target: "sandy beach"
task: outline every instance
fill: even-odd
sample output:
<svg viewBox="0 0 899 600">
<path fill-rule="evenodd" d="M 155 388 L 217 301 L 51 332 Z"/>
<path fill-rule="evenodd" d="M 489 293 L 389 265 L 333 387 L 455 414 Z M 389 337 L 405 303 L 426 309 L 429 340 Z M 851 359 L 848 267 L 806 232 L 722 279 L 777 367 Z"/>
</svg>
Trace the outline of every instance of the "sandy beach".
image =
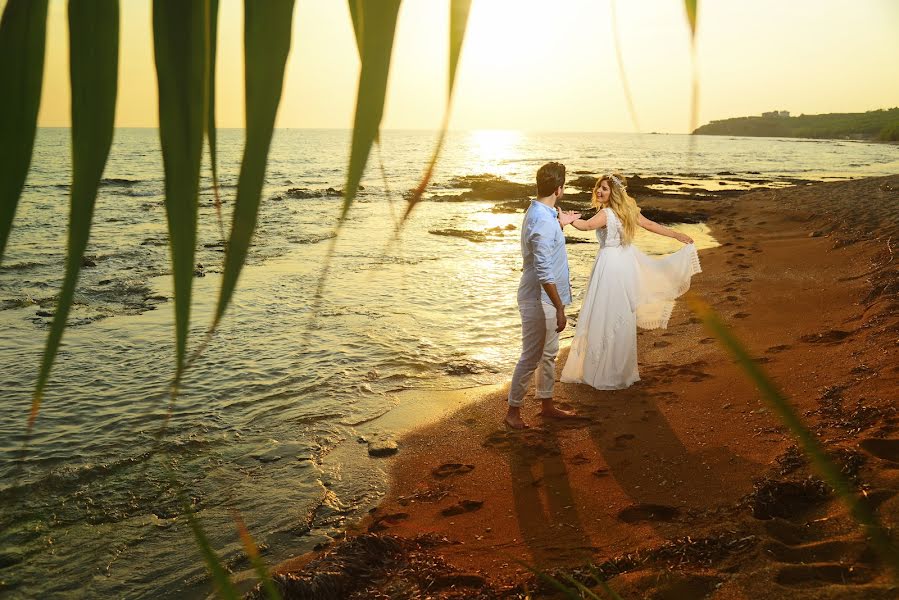
<svg viewBox="0 0 899 600">
<path fill-rule="evenodd" d="M 639 333 L 640 382 L 626 390 L 602 393 L 585 386 L 557 384 L 557 400 L 584 416 L 579 422 L 541 422 L 532 395 L 526 401 L 524 416 L 536 427 L 520 433 L 501 426 L 506 389 L 491 392 L 451 416 L 400 439 L 400 453 L 387 459 L 393 483 L 380 505 L 341 542 L 277 567 L 277 579 L 287 597 L 494 598 L 554 595 L 524 566 L 570 575 L 590 585 L 591 564 L 623 598 L 895 598 L 898 589 L 841 503 L 815 475 L 791 436 L 717 342 L 681 300 L 668 329 Z M 713 306 L 792 401 L 796 409 L 889 528 L 899 523 L 899 435 L 896 397 L 899 384 L 896 248 L 899 235 L 899 175 L 753 192 L 720 201 L 677 201 L 676 209 L 710 213 L 708 223 L 721 246 L 701 253 L 703 273 L 694 278 L 692 291 Z M 645 208 L 663 203 L 637 198 Z"/>
</svg>

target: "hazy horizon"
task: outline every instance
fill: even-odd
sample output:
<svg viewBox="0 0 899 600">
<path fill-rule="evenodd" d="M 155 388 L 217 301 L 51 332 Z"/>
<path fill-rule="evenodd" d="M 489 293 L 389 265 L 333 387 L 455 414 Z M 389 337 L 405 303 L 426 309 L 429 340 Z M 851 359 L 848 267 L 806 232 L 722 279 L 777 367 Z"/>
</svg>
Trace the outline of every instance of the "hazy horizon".
<svg viewBox="0 0 899 600">
<path fill-rule="evenodd" d="M 609 0 L 561 0 L 549 7 L 535 0 L 510 3 L 497 0 L 474 0 L 460 62 L 450 128 L 461 131 L 492 129 L 543 132 L 630 132 L 689 133 L 693 62 L 683 3 L 675 0 L 637 0 L 617 3 L 617 29 L 612 26 Z M 899 2 L 867 0 L 847 11 L 843 2 L 799 0 L 786 4 L 768 0 L 752 3 L 724 0 L 700 4 L 696 47 L 699 99 L 698 125 L 726 118 L 755 115 L 775 109 L 808 114 L 863 112 L 897 104 L 899 79 L 885 76 L 892 57 L 899 55 L 899 36 L 894 35 L 899 19 Z M 347 3 L 307 0 L 295 7 L 292 45 L 277 124 L 279 128 L 344 129 L 352 128 L 359 64 Z M 440 127 L 446 99 L 448 28 L 448 5 L 427 0 L 405 0 L 400 8 L 383 123 L 385 130 L 433 130 Z M 150 1 L 122 3 L 119 93 L 116 121 L 118 127 L 156 127 L 157 116 Z M 221 128 L 243 127 L 243 10 L 236 0 L 222 0 L 219 18 L 216 113 Z M 67 126 L 70 118 L 66 3 L 50 0 L 46 63 L 39 125 Z M 632 122 L 619 73 L 614 39 L 617 34 L 639 127 Z"/>
</svg>

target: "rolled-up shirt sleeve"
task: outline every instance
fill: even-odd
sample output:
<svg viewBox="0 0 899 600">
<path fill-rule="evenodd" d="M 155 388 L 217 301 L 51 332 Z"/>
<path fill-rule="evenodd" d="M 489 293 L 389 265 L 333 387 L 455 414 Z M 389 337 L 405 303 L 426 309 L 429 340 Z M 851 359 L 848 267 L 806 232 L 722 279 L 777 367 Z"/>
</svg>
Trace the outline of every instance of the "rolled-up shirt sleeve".
<svg viewBox="0 0 899 600">
<path fill-rule="evenodd" d="M 554 232 L 549 228 L 557 224 L 553 221 L 545 221 L 541 220 L 535 224 L 528 238 L 527 243 L 533 255 L 534 263 L 534 268 L 538 279 L 541 284 L 547 284 L 556 283 L 553 266 L 553 250 Z"/>
</svg>

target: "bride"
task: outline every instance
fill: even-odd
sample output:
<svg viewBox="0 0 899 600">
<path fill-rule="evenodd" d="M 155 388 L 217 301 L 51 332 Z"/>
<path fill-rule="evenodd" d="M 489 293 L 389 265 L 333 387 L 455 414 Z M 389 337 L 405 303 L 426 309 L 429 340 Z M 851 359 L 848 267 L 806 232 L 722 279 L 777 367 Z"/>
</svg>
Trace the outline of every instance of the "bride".
<svg viewBox="0 0 899 600">
<path fill-rule="evenodd" d="M 608 174 L 600 177 L 593 188 L 592 203 L 599 210 L 590 220 L 576 219 L 572 225 L 583 231 L 596 230 L 600 247 L 590 277 L 569 355 L 561 376 L 561 381 L 571 383 L 586 383 L 597 389 L 606 390 L 626 388 L 638 380 L 636 328 L 652 329 L 666 327 L 676 298 L 688 290 L 691 276 L 701 271 L 698 254 L 691 238 L 645 218 L 634 200 L 627 192 L 627 181 L 621 174 Z M 687 245 L 670 255 L 660 258 L 649 257 L 631 244 L 638 226 L 656 234 L 673 238 Z"/>
</svg>

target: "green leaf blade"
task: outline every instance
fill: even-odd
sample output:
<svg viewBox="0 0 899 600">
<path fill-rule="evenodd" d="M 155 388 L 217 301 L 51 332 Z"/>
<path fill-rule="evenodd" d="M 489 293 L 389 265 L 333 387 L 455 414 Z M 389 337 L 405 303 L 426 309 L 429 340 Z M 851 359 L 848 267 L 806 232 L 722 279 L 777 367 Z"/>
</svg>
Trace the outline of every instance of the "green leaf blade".
<svg viewBox="0 0 899 600">
<path fill-rule="evenodd" d="M 227 572 L 215 552 L 184 493 L 179 491 L 179 496 L 183 510 L 195 539 L 198 545 L 211 577 L 219 595 L 226 600 L 239 600 L 240 597 Z"/>
<path fill-rule="evenodd" d="M 154 51 L 159 93 L 159 128 L 165 175 L 165 200 L 174 283 L 175 308 L 177 383 L 184 367 L 189 324 L 196 241 L 199 174 L 206 121 L 207 103 L 203 100 L 207 92 L 206 29 L 207 10 L 204 3 L 175 0 L 153 0 Z"/>
<path fill-rule="evenodd" d="M 72 170 L 71 201 L 66 272 L 43 356 L 29 422 L 29 430 L 33 423 L 60 344 L 72 303 L 83 256 L 88 243 L 97 193 L 113 139 L 117 88 L 119 33 L 119 0 L 70 0 L 68 15 L 69 19 L 72 141 Z"/>
<path fill-rule="evenodd" d="M 223 222 L 219 192 L 217 161 L 217 134 L 215 114 L 216 59 L 217 53 L 217 36 L 219 5 L 219 0 L 207 0 L 208 13 L 206 18 L 207 26 L 207 87 L 207 122 L 206 127 L 215 204 L 216 212 L 220 230 L 224 239 Z"/>
<path fill-rule="evenodd" d="M 245 41 L 246 144 L 239 178 L 231 232 L 228 244 L 220 294 L 213 326 L 214 330 L 227 309 L 246 259 L 257 221 L 269 150 L 283 87 L 284 74 L 291 43 L 293 0 L 272 0 L 265 2 L 245 0 Z"/>
<path fill-rule="evenodd" d="M 409 199 L 401 222 L 405 222 L 414 208 L 419 202 L 431 179 L 444 142 L 449 123 L 449 118 L 458 64 L 466 30 L 470 10 L 471 0 L 451 0 L 450 9 L 449 62 L 449 72 L 448 91 L 444 117 L 435 148 L 421 180 Z"/>
<path fill-rule="evenodd" d="M 36 131 L 42 86 L 45 49 L 48 0 L 9 0 L 0 21 L 0 78 L 5 88 L 0 95 L 0 130 L 3 136 L 0 140 L 0 263 L 3 257 L 18 203 L 30 165 Z"/>
<path fill-rule="evenodd" d="M 698 10 L 698 0 L 685 0 L 685 7 L 687 18 L 691 31 L 691 36 L 695 38 L 697 26 Z"/>
<path fill-rule="evenodd" d="M 366 8 L 366 5 L 356 0 L 348 0 L 358 44 L 361 39 L 360 56 L 362 61 L 358 90 L 350 157 L 343 209 L 339 221 L 344 221 L 355 198 L 373 144 L 377 138 L 383 114 L 390 63 L 398 15 L 400 0 L 384 0 L 377 5 L 377 9 Z"/>
</svg>

